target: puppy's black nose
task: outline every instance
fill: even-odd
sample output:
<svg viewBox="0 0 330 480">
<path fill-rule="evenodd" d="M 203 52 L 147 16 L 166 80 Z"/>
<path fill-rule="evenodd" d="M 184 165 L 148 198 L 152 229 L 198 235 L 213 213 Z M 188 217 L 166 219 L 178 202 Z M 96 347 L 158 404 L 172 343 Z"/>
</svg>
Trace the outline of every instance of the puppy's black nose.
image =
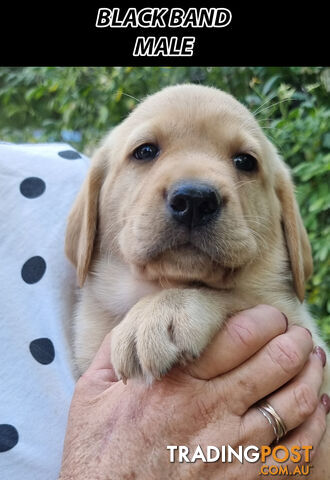
<svg viewBox="0 0 330 480">
<path fill-rule="evenodd" d="M 190 228 L 204 225 L 217 216 L 220 212 L 221 200 L 219 195 L 216 189 L 205 183 L 191 181 L 193 182 L 182 182 L 175 185 L 169 192 L 167 198 L 167 205 L 171 214 L 174 219 Z"/>
</svg>

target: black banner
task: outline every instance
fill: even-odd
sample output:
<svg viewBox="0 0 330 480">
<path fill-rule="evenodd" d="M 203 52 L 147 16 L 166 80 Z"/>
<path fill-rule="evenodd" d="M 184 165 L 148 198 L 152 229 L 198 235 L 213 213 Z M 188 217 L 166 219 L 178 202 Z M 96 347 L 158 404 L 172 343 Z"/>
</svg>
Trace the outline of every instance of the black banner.
<svg viewBox="0 0 330 480">
<path fill-rule="evenodd" d="M 295 5 L 291 2 L 246 2 L 220 1 L 192 2 L 188 7 L 178 2 L 141 2 L 137 4 L 125 4 L 116 0 L 98 0 L 87 5 L 82 2 L 69 3 L 57 2 L 37 7 L 29 2 L 22 6 L 6 5 L 2 8 L 0 36 L 1 44 L 1 64 L 16 65 L 139 65 L 211 65 L 286 65 L 318 65 L 327 62 L 326 48 L 328 41 L 326 37 L 328 29 L 324 7 Z"/>
</svg>

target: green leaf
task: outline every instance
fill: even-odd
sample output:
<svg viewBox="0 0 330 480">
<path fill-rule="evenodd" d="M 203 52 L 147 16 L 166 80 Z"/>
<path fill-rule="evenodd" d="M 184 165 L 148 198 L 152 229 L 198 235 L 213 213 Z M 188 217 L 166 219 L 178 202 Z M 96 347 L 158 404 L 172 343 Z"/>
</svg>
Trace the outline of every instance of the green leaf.
<svg viewBox="0 0 330 480">
<path fill-rule="evenodd" d="M 104 124 L 106 121 L 108 117 L 109 112 L 107 107 L 103 105 L 99 107 L 99 120 L 101 124 Z"/>
<path fill-rule="evenodd" d="M 326 133 L 323 138 L 322 145 L 326 148 L 330 149 L 330 133 Z"/>
</svg>

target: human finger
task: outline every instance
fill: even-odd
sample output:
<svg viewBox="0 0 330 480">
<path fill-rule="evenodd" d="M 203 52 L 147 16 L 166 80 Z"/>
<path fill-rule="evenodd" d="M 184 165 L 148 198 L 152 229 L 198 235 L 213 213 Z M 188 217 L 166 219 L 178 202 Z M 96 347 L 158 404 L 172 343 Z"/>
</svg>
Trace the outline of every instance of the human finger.
<svg viewBox="0 0 330 480">
<path fill-rule="evenodd" d="M 267 305 L 258 305 L 256 307 L 242 311 L 230 318 L 211 343 L 197 362 L 188 365 L 187 369 L 190 374 L 201 379 L 209 379 L 225 373 L 240 365 L 253 355 L 271 340 L 278 335 L 283 334 L 287 329 L 288 324 L 286 316 L 275 308 Z"/>
<path fill-rule="evenodd" d="M 292 430 L 299 426 L 309 418 L 317 407 L 319 402 L 319 394 L 323 379 L 323 370 L 325 363 L 324 356 L 322 359 L 317 352 L 319 347 L 314 349 L 301 373 L 288 383 L 274 393 L 267 397 L 266 401 L 275 411 L 283 421 L 287 432 Z M 256 440 L 258 444 L 264 444 L 268 445 L 275 440 L 275 434 L 272 426 L 256 407 L 252 406 L 243 418 L 244 426 L 245 430 L 251 433 Z"/>
<path fill-rule="evenodd" d="M 237 368 L 218 378 L 213 379 L 214 386 L 220 388 L 222 392 L 225 390 L 226 397 L 231 399 L 230 407 L 233 413 L 243 415 L 250 407 L 263 398 L 267 396 L 285 384 L 298 374 L 303 368 L 313 347 L 312 337 L 308 331 L 304 328 L 296 326 L 291 326 L 286 333 L 278 336 L 271 341 L 248 360 Z"/>
</svg>

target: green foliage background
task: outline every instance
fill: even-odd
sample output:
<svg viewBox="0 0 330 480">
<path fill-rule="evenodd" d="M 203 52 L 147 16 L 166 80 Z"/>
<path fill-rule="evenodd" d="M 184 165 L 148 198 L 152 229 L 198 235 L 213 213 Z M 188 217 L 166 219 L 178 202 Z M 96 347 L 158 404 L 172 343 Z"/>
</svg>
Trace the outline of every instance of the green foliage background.
<svg viewBox="0 0 330 480">
<path fill-rule="evenodd" d="M 13 68 L 0 68 L 0 140 L 18 142 L 69 141 L 75 148 L 89 154 L 105 132 L 122 120 L 141 98 L 167 85 L 189 82 L 215 86 L 229 92 L 235 96 L 254 112 L 265 132 L 275 144 L 283 157 L 293 170 L 302 215 L 312 243 L 315 271 L 307 290 L 308 301 L 326 339 L 330 344 L 330 299 L 328 294 L 330 286 L 330 225 L 329 221 L 330 195 L 330 134 L 329 129 L 330 107 L 330 69 L 320 67 L 85 67 L 19 67 Z"/>
</svg>

